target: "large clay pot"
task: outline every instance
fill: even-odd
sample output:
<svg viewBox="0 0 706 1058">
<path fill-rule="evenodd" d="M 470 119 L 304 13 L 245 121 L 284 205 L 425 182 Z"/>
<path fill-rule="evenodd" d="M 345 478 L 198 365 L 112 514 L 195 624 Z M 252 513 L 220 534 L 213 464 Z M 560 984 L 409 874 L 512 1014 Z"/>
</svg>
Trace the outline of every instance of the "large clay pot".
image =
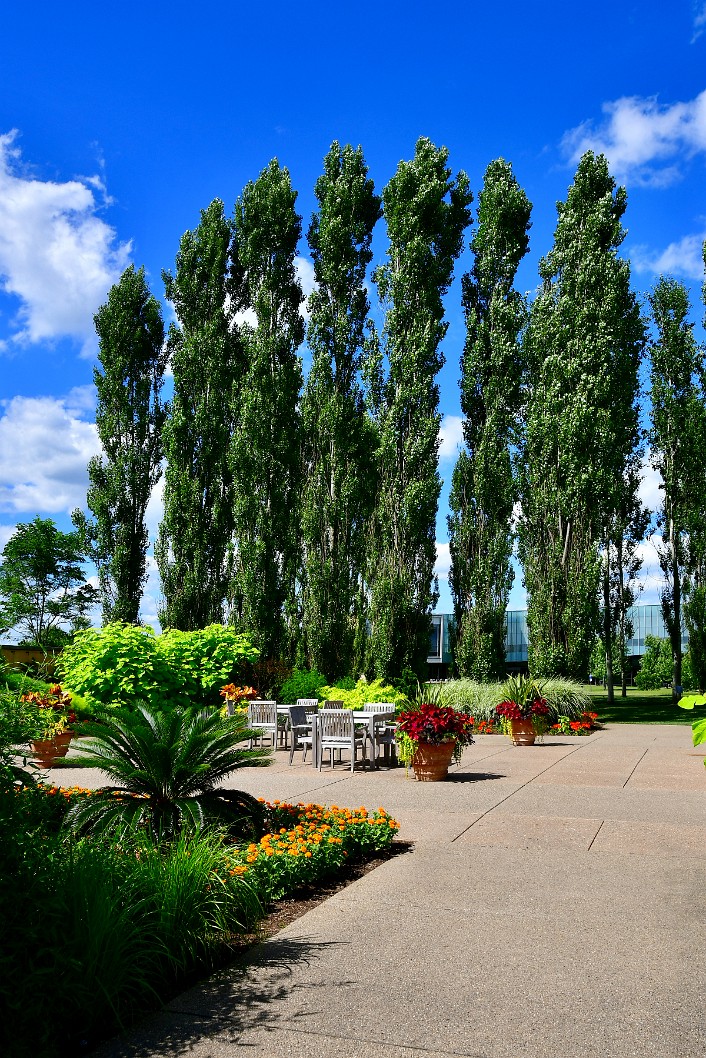
<svg viewBox="0 0 706 1058">
<path fill-rule="evenodd" d="M 412 760 L 412 764 L 417 781 L 441 781 L 447 777 L 450 763 L 453 756 L 455 741 L 448 741 L 437 745 L 420 742 Z"/>
<path fill-rule="evenodd" d="M 56 748 L 56 757 L 62 757 L 66 756 L 70 743 L 73 738 L 75 733 L 71 729 L 63 732 L 59 733 L 54 736 L 54 741 Z"/>
<path fill-rule="evenodd" d="M 511 739 L 514 746 L 527 746 L 535 744 L 536 735 L 531 718 L 523 718 L 522 720 L 511 720 Z"/>
<path fill-rule="evenodd" d="M 46 769 L 50 769 L 54 764 L 58 756 L 57 747 L 53 739 L 47 740 L 32 740 L 31 745 L 32 753 L 34 761 L 39 768 Z"/>
</svg>

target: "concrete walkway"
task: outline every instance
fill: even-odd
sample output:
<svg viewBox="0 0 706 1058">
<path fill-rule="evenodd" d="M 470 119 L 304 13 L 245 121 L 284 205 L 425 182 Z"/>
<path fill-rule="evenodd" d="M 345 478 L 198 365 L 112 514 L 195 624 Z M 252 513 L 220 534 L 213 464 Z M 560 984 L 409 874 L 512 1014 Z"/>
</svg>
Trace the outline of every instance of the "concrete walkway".
<svg viewBox="0 0 706 1058">
<path fill-rule="evenodd" d="M 231 784 L 265 797 L 374 808 L 381 804 L 402 823 L 400 837 L 415 841 L 413 852 L 394 858 L 312 910 L 223 973 L 177 998 L 167 1009 L 96 1052 L 96 1058 L 152 1058 L 181 1055 L 210 1058 L 242 1053 L 254 1056 L 324 1058 L 431 1058 L 455 1054 L 480 1058 L 702 1058 L 706 1052 L 706 778 L 701 749 L 692 749 L 689 727 L 616 725 L 586 738 L 548 738 L 543 746 L 514 748 L 501 736 L 480 736 L 445 783 L 423 784 L 405 778 L 404 769 L 366 773 L 288 765 L 282 751 L 271 769 L 240 772 Z M 66 770 L 51 773 L 60 784 L 100 785 L 100 773 Z"/>
</svg>

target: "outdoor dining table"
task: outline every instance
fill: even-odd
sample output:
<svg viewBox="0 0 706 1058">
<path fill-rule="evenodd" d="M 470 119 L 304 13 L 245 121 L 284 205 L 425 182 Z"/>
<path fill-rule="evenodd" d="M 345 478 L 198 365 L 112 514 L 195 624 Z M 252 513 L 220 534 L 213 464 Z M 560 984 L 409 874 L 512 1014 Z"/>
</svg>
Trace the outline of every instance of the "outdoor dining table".
<svg viewBox="0 0 706 1058">
<path fill-rule="evenodd" d="M 375 736 L 376 729 L 390 724 L 394 719 L 394 711 L 385 711 L 375 712 L 363 710 L 352 710 L 355 727 L 366 727 L 366 736 L 370 743 L 372 754 L 370 761 L 375 769 L 380 770 L 375 749 L 376 745 Z M 318 727 L 317 721 L 319 714 L 314 714 L 307 716 L 307 720 L 313 721 L 312 726 L 313 741 L 312 752 L 314 766 L 318 768 L 319 758 Z"/>
<path fill-rule="evenodd" d="M 366 727 L 366 736 L 370 744 L 372 755 L 370 759 L 374 768 L 378 770 L 379 766 L 375 750 L 376 746 L 375 736 L 377 728 L 383 727 L 393 723 L 395 714 L 393 710 L 382 710 L 378 712 L 363 710 L 353 710 L 353 717 L 356 727 Z M 318 713 L 307 714 L 307 722 L 312 724 L 312 763 L 314 767 L 318 767 L 319 759 L 318 729 Z M 283 704 L 277 704 L 277 714 L 289 717 L 289 705 Z M 289 724 L 285 730 L 284 748 L 288 747 Z"/>
</svg>

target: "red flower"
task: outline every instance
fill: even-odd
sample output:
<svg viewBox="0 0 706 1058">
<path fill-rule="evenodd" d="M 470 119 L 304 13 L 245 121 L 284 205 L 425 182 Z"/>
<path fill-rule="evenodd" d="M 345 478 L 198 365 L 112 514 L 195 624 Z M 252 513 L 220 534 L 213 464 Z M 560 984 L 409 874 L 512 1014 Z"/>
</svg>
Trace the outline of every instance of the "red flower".
<svg viewBox="0 0 706 1058">
<path fill-rule="evenodd" d="M 450 707 L 438 706 L 424 702 L 420 707 L 401 714 L 398 719 L 398 729 L 417 742 L 435 744 L 453 740 L 467 745 L 472 743 L 473 718 Z"/>
</svg>

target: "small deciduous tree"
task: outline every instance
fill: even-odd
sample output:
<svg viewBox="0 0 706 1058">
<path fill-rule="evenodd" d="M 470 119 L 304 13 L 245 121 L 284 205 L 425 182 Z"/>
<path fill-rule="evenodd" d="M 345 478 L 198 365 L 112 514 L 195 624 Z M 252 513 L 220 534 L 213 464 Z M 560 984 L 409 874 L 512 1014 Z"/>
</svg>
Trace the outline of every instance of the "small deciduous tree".
<svg viewBox="0 0 706 1058">
<path fill-rule="evenodd" d="M 53 521 L 38 516 L 31 523 L 19 523 L 4 549 L 0 566 L 0 623 L 5 631 L 15 628 L 24 635 L 26 641 L 45 650 L 67 643 L 72 629 L 85 627 L 89 611 L 97 602 L 98 592 L 87 580 L 83 565 L 86 558 L 79 531 L 65 533 L 59 530 Z"/>
</svg>

